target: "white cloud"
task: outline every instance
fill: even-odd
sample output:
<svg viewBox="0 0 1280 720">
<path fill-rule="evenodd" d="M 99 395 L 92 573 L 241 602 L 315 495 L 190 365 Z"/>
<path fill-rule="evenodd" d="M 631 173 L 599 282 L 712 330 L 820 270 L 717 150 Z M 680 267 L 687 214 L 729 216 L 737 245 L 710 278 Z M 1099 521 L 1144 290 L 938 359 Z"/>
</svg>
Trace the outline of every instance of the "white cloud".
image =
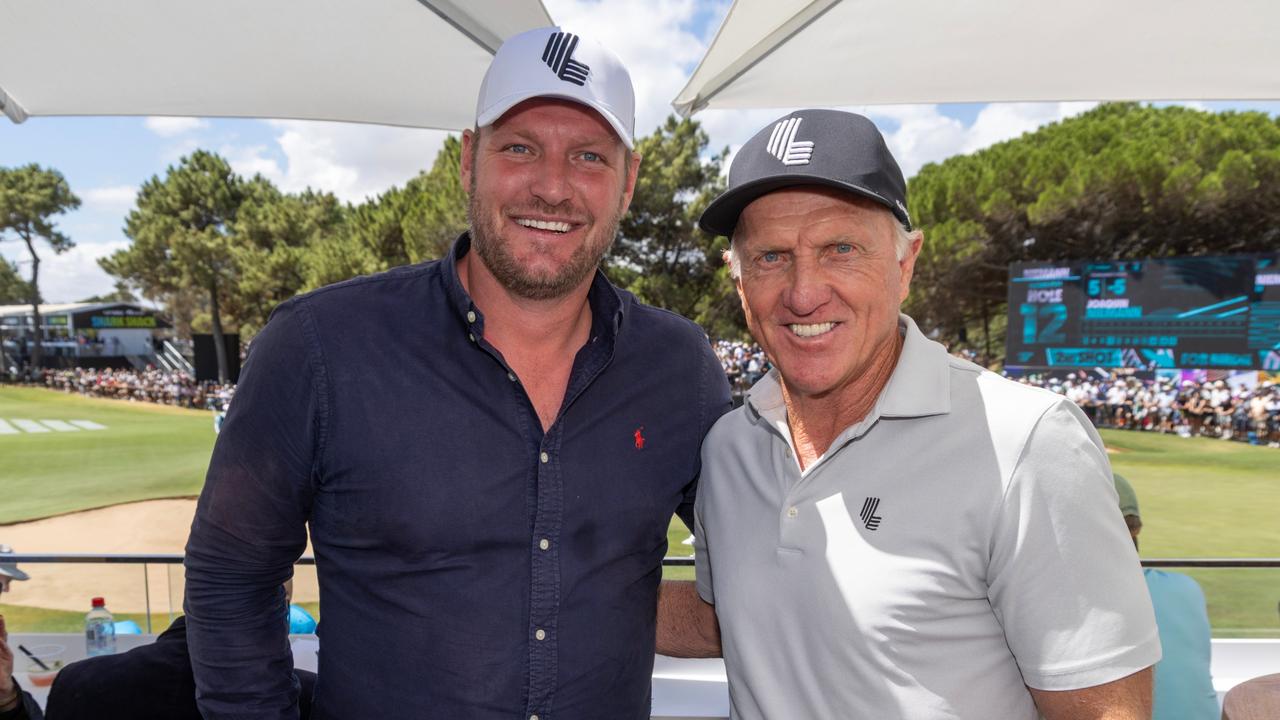
<svg viewBox="0 0 1280 720">
<path fill-rule="evenodd" d="M 97 260 L 129 246 L 129 242 L 125 240 L 100 243 L 80 244 L 64 253 L 56 255 L 46 247 L 39 250 L 41 260 L 39 282 L 41 294 L 48 303 L 74 302 L 90 296 L 110 293 L 114 288 L 114 280 L 98 266 Z M 19 274 L 28 279 L 30 272 L 30 261 L 25 248 L 6 247 L 5 255 L 19 264 Z"/>
<path fill-rule="evenodd" d="M 125 213 L 133 207 L 139 188 L 135 186 L 112 186 L 108 187 L 92 188 L 79 193 L 85 210 Z"/>
<path fill-rule="evenodd" d="M 694 0 L 654 0 L 650 2 L 626 2 L 603 0 L 547 0 L 546 6 L 554 20 L 567 28 L 597 39 L 616 54 L 628 69 L 636 91 L 636 135 L 648 135 L 673 112 L 670 102 L 683 87 L 693 66 L 701 59 L 706 47 L 706 39 L 695 35 L 689 28 L 700 8 Z"/>
<path fill-rule="evenodd" d="M 238 173 L 248 176 L 259 173 L 287 192 L 299 192 L 309 187 L 332 192 L 342 200 L 356 202 L 401 184 L 432 165 L 447 133 L 442 131 L 327 122 L 291 121 L 268 121 L 279 132 L 275 139 L 284 161 L 273 157 L 272 148 L 264 145 L 246 146 L 225 146 L 219 149 Z"/>
<path fill-rule="evenodd" d="M 1062 102 L 1058 103 L 995 103 L 987 105 L 978 115 L 973 125 L 968 131 L 966 141 L 962 151 L 966 153 L 981 149 L 1002 141 L 1018 137 L 1025 133 L 1033 131 L 1041 126 L 1083 113 L 1096 106 L 1096 102 Z"/>
<path fill-rule="evenodd" d="M 149 130 L 162 137 L 171 137 L 209 127 L 209 123 L 203 119 L 191 117 L 174 117 L 153 116 L 145 118 L 145 125 Z"/>
</svg>

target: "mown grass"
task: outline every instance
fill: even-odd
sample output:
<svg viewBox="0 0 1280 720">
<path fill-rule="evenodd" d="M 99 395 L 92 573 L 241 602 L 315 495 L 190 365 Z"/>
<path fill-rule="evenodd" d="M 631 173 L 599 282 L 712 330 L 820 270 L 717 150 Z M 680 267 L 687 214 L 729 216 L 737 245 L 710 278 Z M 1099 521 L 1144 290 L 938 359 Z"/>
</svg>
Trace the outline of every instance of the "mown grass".
<svg viewBox="0 0 1280 720">
<path fill-rule="evenodd" d="M 37 388 L 0 386 L 0 419 L 90 420 L 106 426 L 106 430 L 70 432 L 0 434 L 0 525 L 139 500 L 198 495 L 215 438 L 211 413 L 146 403 L 90 398 Z"/>
</svg>

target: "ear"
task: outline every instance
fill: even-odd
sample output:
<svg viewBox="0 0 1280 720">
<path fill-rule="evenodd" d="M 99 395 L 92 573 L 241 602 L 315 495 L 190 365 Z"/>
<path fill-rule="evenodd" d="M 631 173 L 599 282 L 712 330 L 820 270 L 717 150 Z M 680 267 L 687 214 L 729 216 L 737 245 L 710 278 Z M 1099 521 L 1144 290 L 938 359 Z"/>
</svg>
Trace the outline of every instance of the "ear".
<svg viewBox="0 0 1280 720">
<path fill-rule="evenodd" d="M 905 256 L 899 261 L 900 279 L 900 303 L 905 302 L 910 290 L 910 285 L 914 271 L 914 266 L 923 244 L 923 233 L 919 232 L 909 247 Z"/>
<path fill-rule="evenodd" d="M 469 195 L 472 185 L 472 179 L 474 171 L 473 160 L 475 156 L 474 147 L 479 141 L 477 133 L 470 129 L 463 130 L 460 163 L 460 180 L 464 191 Z"/>
</svg>

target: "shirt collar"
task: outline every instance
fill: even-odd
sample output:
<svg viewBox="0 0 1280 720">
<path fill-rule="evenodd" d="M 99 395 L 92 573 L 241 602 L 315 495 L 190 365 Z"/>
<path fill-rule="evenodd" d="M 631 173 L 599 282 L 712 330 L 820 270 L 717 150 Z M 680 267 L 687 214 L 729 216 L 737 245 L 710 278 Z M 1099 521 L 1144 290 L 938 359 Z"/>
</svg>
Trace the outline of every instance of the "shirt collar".
<svg viewBox="0 0 1280 720">
<path fill-rule="evenodd" d="M 463 326 L 480 338 L 484 328 L 483 313 L 478 309 L 462 284 L 458 272 L 458 261 L 471 250 L 471 240 L 469 232 L 463 232 L 455 241 L 451 249 L 443 259 L 443 280 L 447 298 L 455 313 L 463 321 Z M 601 270 L 597 270 L 587 296 L 593 316 L 593 337 L 601 335 L 612 344 L 613 339 L 621 328 L 625 314 L 626 305 L 620 292 L 608 280 Z"/>
</svg>

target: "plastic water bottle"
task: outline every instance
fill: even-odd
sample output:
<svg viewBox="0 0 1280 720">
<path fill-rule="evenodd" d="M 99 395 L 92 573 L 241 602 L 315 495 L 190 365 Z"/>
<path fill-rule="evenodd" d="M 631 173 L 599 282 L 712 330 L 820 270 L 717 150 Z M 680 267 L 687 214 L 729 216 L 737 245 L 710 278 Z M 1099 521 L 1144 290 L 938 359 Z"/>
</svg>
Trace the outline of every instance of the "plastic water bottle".
<svg viewBox="0 0 1280 720">
<path fill-rule="evenodd" d="M 116 650 L 115 632 L 113 615 L 107 610 L 103 597 L 94 597 L 92 601 L 92 609 L 86 616 L 85 624 L 86 646 L 86 654 L 90 657 L 114 654 Z"/>
</svg>

